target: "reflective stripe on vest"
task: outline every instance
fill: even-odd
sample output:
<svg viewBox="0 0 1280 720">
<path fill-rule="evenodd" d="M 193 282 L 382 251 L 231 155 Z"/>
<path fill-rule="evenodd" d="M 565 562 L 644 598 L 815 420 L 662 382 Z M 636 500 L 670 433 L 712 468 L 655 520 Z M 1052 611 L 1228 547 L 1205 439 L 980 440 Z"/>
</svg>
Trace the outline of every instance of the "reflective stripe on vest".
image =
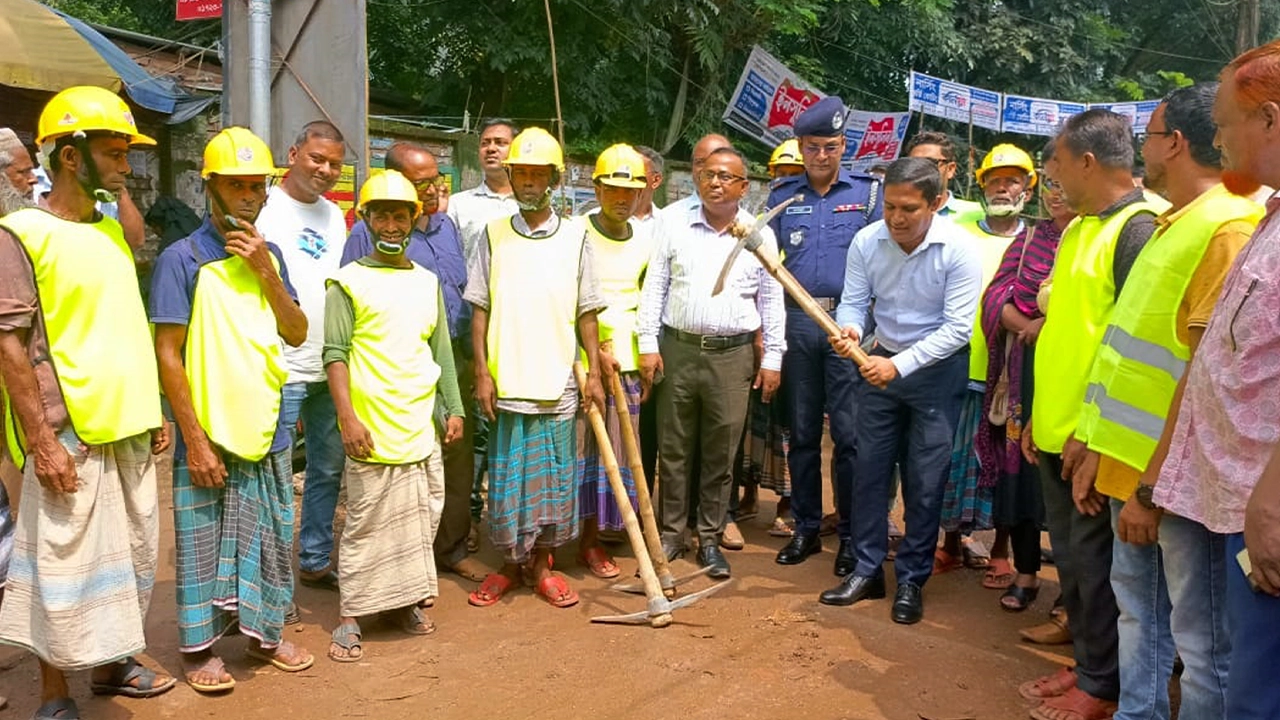
<svg viewBox="0 0 1280 720">
<path fill-rule="evenodd" d="M 985 213 L 961 219 L 959 226 L 978 239 L 972 246 L 979 256 L 982 272 L 982 283 L 979 289 L 979 299 L 984 295 L 986 289 L 999 269 L 1005 253 L 1016 236 L 993 235 L 984 230 L 979 222 L 985 218 Z M 988 345 L 981 325 L 982 303 L 979 301 L 970 342 L 970 363 L 969 380 L 976 382 L 986 383 L 989 361 Z"/>
<path fill-rule="evenodd" d="M 568 383 L 577 350 L 576 328 L 580 264 L 586 235 L 579 220 L 563 219 L 555 234 L 537 238 L 521 235 L 514 229 L 511 217 L 491 222 L 487 227 L 490 253 L 489 295 L 490 301 L 487 341 L 488 364 L 499 399 L 520 399 L 551 402 L 562 396 Z"/>
<path fill-rule="evenodd" d="M 275 434 L 281 402 L 281 391 L 287 377 L 276 319 L 254 273 L 242 258 L 234 256 L 204 263 L 197 272 L 184 358 L 195 416 L 211 442 L 239 458 L 255 463 L 267 455 Z M 273 266 L 279 263 L 272 253 Z"/>
<path fill-rule="evenodd" d="M 589 219 L 584 218 L 588 241 L 592 243 L 593 271 L 598 280 L 602 297 L 608 307 L 598 315 L 600 342 L 612 341 L 612 352 L 624 372 L 637 372 L 639 365 L 638 340 L 636 335 L 640 292 L 640 280 L 647 266 L 655 241 L 655 234 L 631 224 L 632 238 L 620 242 L 602 234 Z"/>
<path fill-rule="evenodd" d="M 1190 347 L 1179 334 L 1178 315 L 1188 288 L 1216 232 L 1226 223 L 1244 221 L 1254 225 L 1262 218 L 1263 208 L 1247 199 L 1233 196 L 1219 184 L 1189 204 L 1172 224 L 1157 230 L 1137 259 L 1117 303 L 1091 369 L 1089 389 L 1075 436 L 1094 450 L 1144 471 L 1159 441 L 1179 381 L 1190 357 Z"/>
<path fill-rule="evenodd" d="M 1167 207 L 1139 200 L 1122 208 L 1104 219 L 1097 216 L 1078 216 L 1064 231 L 1050 279 L 1053 284 L 1044 324 L 1037 341 L 1034 370 L 1036 398 L 1032 406 L 1033 435 L 1038 448 L 1049 453 L 1061 453 L 1066 441 L 1077 429 L 1094 359 L 1115 305 L 1114 254 L 1121 230 L 1130 219 L 1140 213 L 1159 214 Z"/>
<path fill-rule="evenodd" d="M 355 414 L 373 437 L 374 451 L 363 462 L 405 464 L 423 461 L 436 450 L 436 437 L 433 415 L 440 369 L 433 356 L 429 341 L 439 322 L 440 289 L 437 276 L 416 264 L 411 268 L 372 267 L 355 262 L 341 268 L 331 283 L 338 283 L 351 300 L 354 313 L 354 327 L 348 359 L 350 397 Z"/>
<path fill-rule="evenodd" d="M 47 335 L 51 362 L 75 433 L 87 445 L 101 445 L 129 438 L 161 425 L 160 389 L 153 341 L 139 290 L 133 256 L 118 222 L 107 217 L 93 224 L 66 221 L 42 209 L 28 208 L 9 214 L 0 223 L 18 238 L 32 263 L 40 313 Z M 21 466 L 25 442 L 11 412 L 7 412 L 10 449 L 16 462 Z"/>
</svg>

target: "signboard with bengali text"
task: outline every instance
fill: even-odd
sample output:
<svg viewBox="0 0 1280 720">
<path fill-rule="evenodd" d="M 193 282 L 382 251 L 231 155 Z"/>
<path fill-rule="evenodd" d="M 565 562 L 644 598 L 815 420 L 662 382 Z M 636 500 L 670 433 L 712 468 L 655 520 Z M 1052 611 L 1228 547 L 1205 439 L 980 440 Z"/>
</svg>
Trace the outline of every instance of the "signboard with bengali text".
<svg viewBox="0 0 1280 720">
<path fill-rule="evenodd" d="M 221 18 L 223 9 L 223 0 L 176 0 L 176 21 L 217 19 Z"/>
</svg>

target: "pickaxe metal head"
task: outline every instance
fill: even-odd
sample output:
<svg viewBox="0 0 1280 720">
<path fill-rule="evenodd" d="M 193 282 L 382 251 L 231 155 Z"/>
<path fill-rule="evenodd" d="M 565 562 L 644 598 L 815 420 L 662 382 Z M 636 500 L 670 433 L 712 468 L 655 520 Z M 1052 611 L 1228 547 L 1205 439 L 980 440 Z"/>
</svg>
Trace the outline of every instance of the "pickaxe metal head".
<svg viewBox="0 0 1280 720">
<path fill-rule="evenodd" d="M 798 194 L 781 202 L 762 215 L 740 236 L 739 240 L 727 258 L 713 288 L 712 296 L 719 295 L 723 290 L 727 277 L 739 254 L 744 248 L 754 252 L 763 241 L 760 231 L 788 206 L 797 201 L 802 199 L 802 195 Z"/>
<path fill-rule="evenodd" d="M 669 597 L 674 597 L 676 587 L 691 581 L 708 573 L 712 569 L 708 566 L 678 577 L 672 576 L 670 572 L 659 576 L 659 581 L 664 593 Z M 616 591 L 635 594 L 645 594 L 646 590 L 643 583 L 638 578 L 630 581 L 616 583 L 610 587 Z"/>
<path fill-rule="evenodd" d="M 673 601 L 660 597 L 649 600 L 649 607 L 645 610 L 634 613 L 623 615 L 593 617 L 590 621 L 596 623 L 627 624 L 639 625 L 644 624 L 649 624 L 654 627 L 665 627 L 671 623 L 671 612 L 693 604 L 717 592 L 730 584 L 732 580 L 725 581 L 695 593 L 681 597 Z"/>
</svg>

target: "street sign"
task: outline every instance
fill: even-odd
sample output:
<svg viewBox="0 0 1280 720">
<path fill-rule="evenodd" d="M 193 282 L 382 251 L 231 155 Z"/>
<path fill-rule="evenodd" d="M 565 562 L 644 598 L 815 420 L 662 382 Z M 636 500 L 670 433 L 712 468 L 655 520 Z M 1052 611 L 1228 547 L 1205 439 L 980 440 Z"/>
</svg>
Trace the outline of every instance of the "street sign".
<svg viewBox="0 0 1280 720">
<path fill-rule="evenodd" d="M 214 19 L 218 19 L 222 17 L 223 4 L 222 0 L 177 0 L 176 9 L 176 20 L 180 21 Z"/>
</svg>

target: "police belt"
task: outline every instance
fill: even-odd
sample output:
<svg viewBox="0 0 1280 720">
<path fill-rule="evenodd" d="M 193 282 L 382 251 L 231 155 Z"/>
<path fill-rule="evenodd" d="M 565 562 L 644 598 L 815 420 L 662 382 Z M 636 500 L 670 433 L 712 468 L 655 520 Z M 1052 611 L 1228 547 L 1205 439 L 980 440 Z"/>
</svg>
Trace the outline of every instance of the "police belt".
<svg viewBox="0 0 1280 720">
<path fill-rule="evenodd" d="M 703 335 L 682 331 L 669 326 L 664 326 L 664 335 L 686 343 L 699 346 L 701 350 L 726 350 L 751 343 L 755 335 L 755 331 L 725 336 Z"/>
<path fill-rule="evenodd" d="M 840 298 L 826 297 L 814 297 L 813 300 L 819 307 L 829 313 L 835 311 L 840 302 Z M 788 295 L 785 299 L 786 308 L 799 309 L 803 310 L 803 307 Z"/>
</svg>

